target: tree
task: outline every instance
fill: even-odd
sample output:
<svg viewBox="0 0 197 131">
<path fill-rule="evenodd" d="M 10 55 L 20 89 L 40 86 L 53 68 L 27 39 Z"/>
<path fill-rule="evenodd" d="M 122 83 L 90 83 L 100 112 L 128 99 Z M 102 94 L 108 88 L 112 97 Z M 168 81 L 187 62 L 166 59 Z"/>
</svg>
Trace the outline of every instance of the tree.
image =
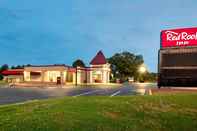
<svg viewBox="0 0 197 131">
<path fill-rule="evenodd" d="M 27 64 L 26 67 L 31 67 L 32 65 L 31 64 Z"/>
<path fill-rule="evenodd" d="M 11 69 L 16 69 L 16 67 L 15 66 L 11 66 Z"/>
<path fill-rule="evenodd" d="M 85 67 L 85 65 L 83 61 L 79 59 L 77 59 L 77 60 L 73 62 L 72 66 L 76 68 L 77 66 L 81 67 Z"/>
<path fill-rule="evenodd" d="M 20 65 L 19 65 L 18 65 L 14 68 L 16 69 L 20 69 L 24 67 Z"/>
<path fill-rule="evenodd" d="M 124 81 L 129 77 L 137 77 L 139 73 L 138 74 L 138 69 L 140 65 L 144 63 L 143 56 L 141 55 L 136 55 L 132 53 L 128 52 L 124 51 L 126 52 L 118 53 L 117 53 L 110 58 L 109 57 L 108 61 L 111 65 L 112 72 L 114 76 L 114 77 L 119 78 Z"/>
<path fill-rule="evenodd" d="M 9 68 L 10 67 L 6 64 L 2 65 L 0 68 L 0 72 L 5 71 L 3 70 L 8 70 Z"/>
<path fill-rule="evenodd" d="M 0 80 L 3 80 L 4 77 L 2 77 L 4 76 L 0 74 Z"/>
<path fill-rule="evenodd" d="M 157 80 L 157 73 L 152 73 L 154 72 L 151 73 L 147 72 L 145 76 L 144 80 L 150 82 L 156 82 Z"/>
<path fill-rule="evenodd" d="M 5 64 L 1 66 L 0 69 L 0 80 L 3 80 L 3 75 L 1 73 L 2 71 L 10 69 L 8 68 L 10 67 L 6 64 Z"/>
<path fill-rule="evenodd" d="M 29 67 L 33 65 L 29 64 L 26 64 L 28 65 L 23 65 L 11 66 L 11 69 L 24 69 L 24 67 Z"/>
</svg>

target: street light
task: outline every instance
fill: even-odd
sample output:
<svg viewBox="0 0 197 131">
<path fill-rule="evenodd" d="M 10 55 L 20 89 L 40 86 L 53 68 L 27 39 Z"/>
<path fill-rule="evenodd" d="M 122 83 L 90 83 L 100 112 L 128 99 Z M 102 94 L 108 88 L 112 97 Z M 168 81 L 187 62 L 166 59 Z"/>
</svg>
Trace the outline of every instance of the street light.
<svg viewBox="0 0 197 131">
<path fill-rule="evenodd" d="M 143 65 L 139 67 L 139 72 L 142 74 L 146 72 L 146 69 L 144 65 Z"/>
<path fill-rule="evenodd" d="M 144 82 L 144 75 L 147 71 L 147 70 L 144 64 L 142 64 L 138 69 L 139 74 L 138 79 L 140 82 Z"/>
</svg>

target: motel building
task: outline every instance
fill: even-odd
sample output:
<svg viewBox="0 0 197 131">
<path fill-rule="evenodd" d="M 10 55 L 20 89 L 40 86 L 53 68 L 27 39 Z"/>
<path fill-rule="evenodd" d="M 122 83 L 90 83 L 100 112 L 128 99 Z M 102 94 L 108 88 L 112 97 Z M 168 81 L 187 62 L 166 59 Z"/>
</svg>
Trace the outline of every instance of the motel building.
<svg viewBox="0 0 197 131">
<path fill-rule="evenodd" d="M 90 67 L 86 67 L 84 68 L 80 67 L 74 68 L 70 66 L 64 65 L 46 65 L 32 66 L 24 67 L 24 69 L 15 69 L 3 71 L 2 73 L 4 76 L 4 80 L 8 82 L 15 83 L 44 83 L 65 84 L 105 84 L 110 83 L 110 76 L 111 72 L 110 68 L 110 64 L 108 64 L 106 59 L 102 51 L 99 51 L 95 57 L 94 57 L 90 63 Z"/>
<path fill-rule="evenodd" d="M 169 87 L 173 86 L 184 87 L 197 87 L 197 27 L 192 27 L 194 28 L 187 28 L 173 29 L 165 30 L 161 31 L 161 46 L 158 55 L 158 87 Z"/>
</svg>

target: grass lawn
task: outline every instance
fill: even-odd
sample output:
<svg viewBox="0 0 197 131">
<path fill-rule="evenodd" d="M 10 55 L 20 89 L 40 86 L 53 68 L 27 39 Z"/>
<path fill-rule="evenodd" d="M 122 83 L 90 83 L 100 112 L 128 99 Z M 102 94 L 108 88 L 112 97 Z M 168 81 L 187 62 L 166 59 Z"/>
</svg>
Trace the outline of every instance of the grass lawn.
<svg viewBox="0 0 197 131">
<path fill-rule="evenodd" d="M 23 131 L 21 130 L 30 131 L 133 131 L 149 131 L 158 130 L 169 131 L 173 130 L 186 131 L 197 131 L 197 94 L 178 94 L 176 95 L 166 95 L 144 96 L 116 97 L 111 98 L 109 97 L 76 97 L 78 98 L 67 97 L 60 99 L 55 99 L 29 102 L 24 104 L 12 105 L 0 106 L 0 130 L 7 131 Z"/>
<path fill-rule="evenodd" d="M 1 81 L 0 79 L 0 87 L 2 85 L 6 85 L 6 82 L 5 81 Z"/>
</svg>

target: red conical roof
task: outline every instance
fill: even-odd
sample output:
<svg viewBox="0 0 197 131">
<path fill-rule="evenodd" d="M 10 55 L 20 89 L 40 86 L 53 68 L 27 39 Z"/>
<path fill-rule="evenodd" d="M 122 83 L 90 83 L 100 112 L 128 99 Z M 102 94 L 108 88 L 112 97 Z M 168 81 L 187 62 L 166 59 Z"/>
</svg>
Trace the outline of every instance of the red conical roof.
<svg viewBox="0 0 197 131">
<path fill-rule="evenodd" d="M 95 57 L 94 57 L 90 63 L 92 65 L 97 65 L 106 64 L 107 62 L 107 61 L 102 51 L 99 51 Z"/>
</svg>

